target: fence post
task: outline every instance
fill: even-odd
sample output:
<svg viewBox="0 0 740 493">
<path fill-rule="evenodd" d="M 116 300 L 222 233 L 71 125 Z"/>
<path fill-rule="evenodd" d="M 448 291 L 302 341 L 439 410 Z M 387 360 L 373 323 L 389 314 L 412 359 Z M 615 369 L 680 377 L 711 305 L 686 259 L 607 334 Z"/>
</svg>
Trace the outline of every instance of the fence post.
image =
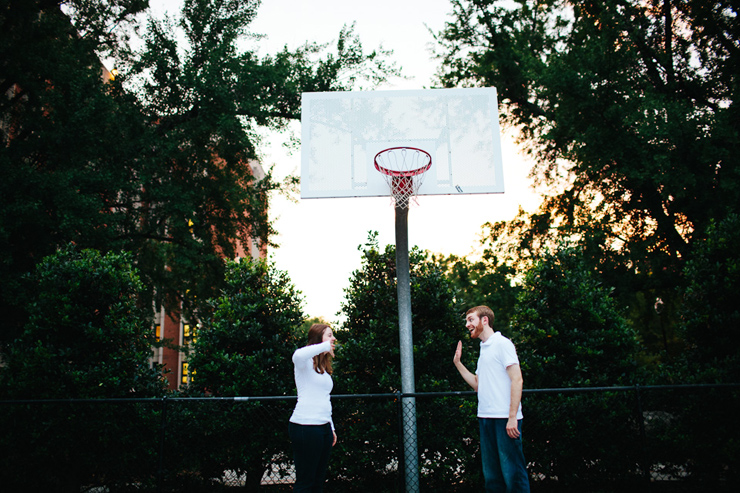
<svg viewBox="0 0 740 493">
<path fill-rule="evenodd" d="M 650 475 L 649 467 L 647 456 L 647 442 L 645 426 L 645 422 L 640 389 L 640 385 L 636 383 L 635 387 L 636 407 L 637 407 L 638 421 L 640 433 L 641 453 L 641 467 L 645 479 L 649 481 Z"/>
<path fill-rule="evenodd" d="M 165 444 L 167 420 L 167 396 L 164 396 L 161 401 L 162 403 L 162 412 L 160 424 L 160 436 L 157 479 L 157 491 L 160 493 L 163 491 L 164 472 L 164 462 Z"/>
</svg>

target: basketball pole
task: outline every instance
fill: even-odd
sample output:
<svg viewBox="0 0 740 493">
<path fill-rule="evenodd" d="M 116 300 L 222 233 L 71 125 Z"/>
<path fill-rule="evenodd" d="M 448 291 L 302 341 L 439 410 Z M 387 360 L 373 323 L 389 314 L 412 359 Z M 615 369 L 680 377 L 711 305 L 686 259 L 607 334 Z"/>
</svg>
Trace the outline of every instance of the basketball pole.
<svg viewBox="0 0 740 493">
<path fill-rule="evenodd" d="M 399 326 L 402 394 L 415 394 L 415 385 L 413 351 L 412 322 L 410 278 L 408 239 L 408 203 L 406 207 L 395 206 L 396 262 Z M 404 452 L 404 465 L 406 493 L 419 493 L 419 477 L 415 397 L 402 397 L 403 446 Z"/>
</svg>

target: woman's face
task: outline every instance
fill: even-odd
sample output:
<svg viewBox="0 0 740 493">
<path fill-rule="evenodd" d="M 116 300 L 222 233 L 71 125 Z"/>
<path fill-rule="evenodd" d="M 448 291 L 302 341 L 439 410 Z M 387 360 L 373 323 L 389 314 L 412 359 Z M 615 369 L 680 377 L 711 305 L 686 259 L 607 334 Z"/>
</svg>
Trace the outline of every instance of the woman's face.
<svg viewBox="0 0 740 493">
<path fill-rule="evenodd" d="M 330 353 L 333 358 L 334 354 L 334 347 L 336 339 L 331 328 L 327 327 L 324 331 L 322 337 L 322 342 L 329 341 L 331 341 L 331 348 Z"/>
</svg>

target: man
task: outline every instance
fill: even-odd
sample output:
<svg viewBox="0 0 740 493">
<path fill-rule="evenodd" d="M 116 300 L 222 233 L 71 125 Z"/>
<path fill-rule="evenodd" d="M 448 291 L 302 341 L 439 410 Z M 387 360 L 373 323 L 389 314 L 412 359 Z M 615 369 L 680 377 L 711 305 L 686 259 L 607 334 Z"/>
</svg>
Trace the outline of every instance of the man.
<svg viewBox="0 0 740 493">
<path fill-rule="evenodd" d="M 462 342 L 459 341 L 454 355 L 453 362 L 463 378 L 478 394 L 478 412 L 481 446 L 481 453 L 486 492 L 526 493 L 530 491 L 526 465 L 522 449 L 521 429 L 522 423 L 521 401 L 523 382 L 519 361 L 513 343 L 499 332 L 494 332 L 491 326 L 494 320 L 493 310 L 486 306 L 477 306 L 466 312 L 466 325 L 471 337 L 481 341 L 479 358 L 475 375 L 461 363 L 462 349 Z"/>
</svg>

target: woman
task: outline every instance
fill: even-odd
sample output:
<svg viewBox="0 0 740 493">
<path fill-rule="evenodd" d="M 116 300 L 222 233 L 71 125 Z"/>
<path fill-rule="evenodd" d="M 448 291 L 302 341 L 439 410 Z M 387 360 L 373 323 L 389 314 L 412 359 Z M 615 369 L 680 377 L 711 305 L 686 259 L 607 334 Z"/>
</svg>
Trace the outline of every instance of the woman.
<svg viewBox="0 0 740 493">
<path fill-rule="evenodd" d="M 336 339 L 330 327 L 324 324 L 313 324 L 308 332 L 308 344 L 304 347 L 296 350 L 292 357 L 298 400 L 289 423 L 289 432 L 293 447 L 296 476 L 294 492 L 322 492 L 325 479 L 331 447 L 336 444 L 337 438 L 334 428 L 330 398 L 330 393 L 333 387 L 332 374 L 332 361 Z"/>
</svg>

